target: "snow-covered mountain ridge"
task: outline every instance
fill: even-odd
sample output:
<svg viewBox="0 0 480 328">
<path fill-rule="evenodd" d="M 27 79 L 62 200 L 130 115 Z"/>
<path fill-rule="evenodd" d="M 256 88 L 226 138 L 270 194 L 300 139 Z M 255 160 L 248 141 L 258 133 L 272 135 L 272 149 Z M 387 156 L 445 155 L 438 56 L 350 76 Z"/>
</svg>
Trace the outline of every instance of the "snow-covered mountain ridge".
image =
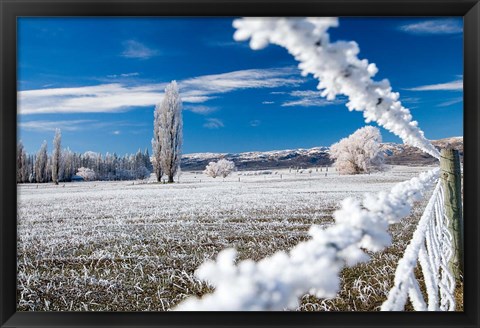
<svg viewBox="0 0 480 328">
<path fill-rule="evenodd" d="M 276 150 L 262 152 L 256 151 L 237 153 L 195 153 L 182 155 L 182 170 L 203 170 L 209 162 L 218 160 L 224 158 L 234 161 L 238 169 L 269 169 L 295 167 L 303 167 L 301 168 L 330 165 L 334 162 L 330 159 L 329 152 L 329 147 L 316 147 L 308 149 L 298 149 Z M 402 144 L 390 143 L 382 143 L 381 148 L 385 151 L 387 164 L 416 165 L 434 164 L 436 159 L 416 148 Z M 432 144 L 439 149 L 447 147 L 449 145 L 459 150 L 461 155 L 463 155 L 463 137 L 452 137 L 432 141 Z"/>
</svg>

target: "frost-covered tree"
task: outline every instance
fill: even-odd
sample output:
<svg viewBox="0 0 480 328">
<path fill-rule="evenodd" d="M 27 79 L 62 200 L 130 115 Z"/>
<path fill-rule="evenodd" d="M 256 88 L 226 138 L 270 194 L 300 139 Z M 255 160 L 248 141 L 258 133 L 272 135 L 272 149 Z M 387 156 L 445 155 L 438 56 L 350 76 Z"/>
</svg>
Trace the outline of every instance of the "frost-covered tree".
<svg viewBox="0 0 480 328">
<path fill-rule="evenodd" d="M 228 176 L 229 174 L 235 170 L 235 165 L 233 161 L 231 161 L 224 159 L 222 159 L 217 162 L 211 162 L 207 165 L 205 171 L 204 169 L 204 174 L 213 178 L 216 178 L 217 176 L 221 176 L 224 178 Z"/>
<path fill-rule="evenodd" d="M 233 161 L 231 161 L 224 159 L 222 159 L 217 162 L 217 166 L 219 166 L 219 171 L 221 176 L 224 178 L 231 174 L 235 169 L 235 165 Z"/>
<path fill-rule="evenodd" d="M 163 174 L 161 171 L 161 167 L 157 158 L 154 154 L 153 156 L 150 157 L 150 159 L 152 167 L 152 171 L 154 172 L 157 179 L 157 182 L 160 182 Z M 152 146 L 153 144 L 153 138 L 152 140 Z"/>
<path fill-rule="evenodd" d="M 362 128 L 361 128 L 348 137 L 341 140 L 337 143 L 333 144 L 330 149 L 330 156 L 336 160 L 334 165 L 340 174 L 355 174 L 368 173 L 372 171 L 383 169 L 384 153 L 380 149 L 380 144 L 382 140 L 380 132 L 378 128 L 371 126 L 367 126 Z"/>
<path fill-rule="evenodd" d="M 83 167 L 80 167 L 77 172 L 76 175 L 77 175 L 81 177 L 86 181 L 91 181 L 95 179 L 95 173 L 92 169 Z"/>
<path fill-rule="evenodd" d="M 168 183 L 174 183 L 173 179 L 180 165 L 181 155 L 181 150 L 183 137 L 182 103 L 176 81 L 172 81 L 166 88 L 163 100 L 159 108 L 157 105 L 158 115 L 158 119 L 157 123 L 158 127 L 158 140 L 161 144 L 160 149 L 160 157 L 155 153 L 155 162 L 158 167 L 159 160 L 161 169 L 168 178 Z M 154 152 L 158 152 L 158 144 L 157 147 Z"/>
<path fill-rule="evenodd" d="M 218 166 L 216 162 L 209 162 L 209 164 L 208 164 L 203 172 L 205 174 L 210 177 L 215 178 L 218 176 L 219 176 L 219 171 Z"/>
<path fill-rule="evenodd" d="M 64 181 L 71 181 L 71 177 L 73 176 L 75 172 L 74 161 L 74 154 L 69 148 L 62 150 L 62 156 L 61 158 L 62 164 L 60 167 L 61 169 L 59 173 L 59 177 Z"/>
<path fill-rule="evenodd" d="M 60 168 L 61 162 L 61 133 L 60 129 L 56 129 L 55 134 L 55 136 L 53 140 L 53 148 L 54 146 L 52 157 L 52 179 L 55 184 L 58 185 Z"/>
<path fill-rule="evenodd" d="M 33 163 L 26 152 L 24 148 L 21 153 L 21 157 L 20 161 L 21 165 L 21 177 L 20 175 L 21 182 L 25 183 L 29 181 L 29 175 L 30 175 L 32 171 Z"/>
<path fill-rule="evenodd" d="M 17 156 L 16 160 L 17 176 L 17 183 L 27 182 L 28 178 L 28 176 L 27 169 L 28 171 L 27 162 L 27 156 L 22 142 L 20 140 L 17 145 Z"/>
<path fill-rule="evenodd" d="M 16 163 L 16 179 L 17 183 L 21 182 L 21 160 L 21 153 L 23 150 L 23 145 L 21 141 L 20 140 L 17 144 L 17 148 Z"/>
<path fill-rule="evenodd" d="M 147 179 L 150 175 L 150 171 L 144 166 L 137 168 L 135 172 L 135 178 L 138 179 L 142 180 Z"/>
<path fill-rule="evenodd" d="M 45 140 L 37 154 L 35 161 L 35 178 L 36 182 L 40 183 L 47 182 L 48 180 L 47 170 L 48 166 L 47 144 Z"/>
<path fill-rule="evenodd" d="M 67 148 L 60 151 L 60 156 L 57 157 L 58 152 L 54 150 L 51 157 L 45 154 L 47 146 L 45 142 L 41 149 L 35 156 L 26 153 L 21 142 L 17 146 L 17 182 L 44 182 L 55 181 L 53 177 L 57 177 L 58 181 L 71 181 L 72 176 L 81 168 L 92 170 L 95 174 L 94 177 L 90 176 L 87 179 L 102 180 L 123 180 L 144 179 L 149 177 L 152 171 L 152 167 L 150 161 L 148 151 L 144 153 L 139 150 L 136 154 L 127 154 L 122 157 L 108 153 L 104 156 L 100 153 L 89 151 L 81 154 L 73 152 Z M 58 161 L 58 172 L 56 169 L 55 161 Z M 55 144 L 58 139 L 54 139 L 54 146 Z"/>
<path fill-rule="evenodd" d="M 160 124 L 161 108 L 162 108 L 161 104 L 157 104 L 155 108 L 154 115 L 154 135 L 152 139 L 152 145 L 153 155 L 151 159 L 153 170 L 157 178 L 157 182 L 160 182 L 163 175 L 161 164 L 161 150 L 163 130 L 160 129 Z"/>
<path fill-rule="evenodd" d="M 143 155 L 144 165 L 149 172 L 152 172 L 153 170 L 153 168 L 152 163 L 150 159 L 150 155 L 148 149 L 149 148 L 146 148 Z"/>
<path fill-rule="evenodd" d="M 35 156 L 32 154 L 27 154 L 27 164 L 26 181 L 24 182 L 28 182 L 32 183 L 35 182 Z"/>
<path fill-rule="evenodd" d="M 144 155 L 141 151 L 140 148 L 135 155 L 134 160 L 134 168 L 133 166 L 134 174 L 136 179 L 140 179 L 142 180 L 148 178 L 150 174 L 150 171 L 146 168 Z"/>
<path fill-rule="evenodd" d="M 47 155 L 47 161 L 46 172 L 45 170 L 46 178 L 45 176 L 44 182 L 48 182 L 52 181 L 52 169 L 51 171 L 52 165 L 52 157 Z"/>
</svg>

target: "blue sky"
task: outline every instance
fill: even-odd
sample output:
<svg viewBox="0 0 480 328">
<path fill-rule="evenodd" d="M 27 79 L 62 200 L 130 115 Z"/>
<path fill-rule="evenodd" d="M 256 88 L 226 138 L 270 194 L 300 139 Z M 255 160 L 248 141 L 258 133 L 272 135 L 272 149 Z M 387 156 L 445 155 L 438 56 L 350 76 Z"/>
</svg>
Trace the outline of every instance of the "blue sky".
<svg viewBox="0 0 480 328">
<path fill-rule="evenodd" d="M 362 114 L 348 111 L 342 98 L 330 101 L 321 98 L 316 90 L 317 81 L 310 77 L 302 77 L 293 58 L 285 49 L 271 45 L 264 49 L 255 51 L 250 49 L 247 42 L 234 42 L 232 18 L 18 18 L 18 83 L 19 97 L 18 118 L 19 136 L 28 152 L 37 152 L 43 140 L 47 140 L 50 151 L 55 128 L 62 129 L 62 145 L 76 151 L 115 152 L 122 155 L 151 147 L 154 105 L 159 102 L 166 84 L 172 80 L 179 82 L 184 106 L 184 153 L 201 152 L 234 152 L 328 146 L 365 125 Z M 462 18 L 341 18 L 339 27 L 330 30 L 332 40 L 355 40 L 361 48 L 360 56 L 376 64 L 379 69 L 376 80 L 388 78 L 404 106 L 409 108 L 428 139 L 435 139 L 463 135 L 463 105 L 462 101 L 463 45 Z M 388 131 L 381 129 L 384 141 L 402 142 Z"/>
</svg>

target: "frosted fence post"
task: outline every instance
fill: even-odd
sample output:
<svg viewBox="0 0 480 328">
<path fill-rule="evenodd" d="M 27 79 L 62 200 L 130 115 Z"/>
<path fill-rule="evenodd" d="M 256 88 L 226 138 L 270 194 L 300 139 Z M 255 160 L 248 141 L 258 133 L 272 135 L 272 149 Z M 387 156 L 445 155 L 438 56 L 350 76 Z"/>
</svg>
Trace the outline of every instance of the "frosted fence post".
<svg viewBox="0 0 480 328">
<path fill-rule="evenodd" d="M 463 231 L 462 201 L 461 188 L 461 172 L 459 154 L 457 150 L 450 148 L 442 149 L 440 162 L 441 174 L 440 176 L 442 180 L 444 188 L 445 210 L 445 214 L 449 221 L 448 228 L 453 238 L 453 243 L 454 253 L 449 265 L 452 273 L 457 280 L 463 275 L 463 252 L 464 248 Z"/>
</svg>

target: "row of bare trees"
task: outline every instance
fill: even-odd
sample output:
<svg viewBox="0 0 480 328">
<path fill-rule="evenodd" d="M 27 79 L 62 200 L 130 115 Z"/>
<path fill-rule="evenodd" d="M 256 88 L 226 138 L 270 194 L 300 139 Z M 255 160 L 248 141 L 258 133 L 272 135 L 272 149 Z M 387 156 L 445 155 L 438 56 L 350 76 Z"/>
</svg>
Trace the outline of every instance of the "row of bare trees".
<svg viewBox="0 0 480 328">
<path fill-rule="evenodd" d="M 136 154 L 128 154 L 122 157 L 108 153 L 104 156 L 99 153 L 88 152 L 81 154 L 74 153 L 67 148 L 62 150 L 61 131 L 57 128 L 53 142 L 53 151 L 50 156 L 47 151 L 47 142 L 44 141 L 37 154 L 28 154 L 20 140 L 17 145 L 17 183 L 36 182 L 36 183 L 53 182 L 57 184 L 61 181 L 71 181 L 76 174 L 87 180 L 120 180 L 143 179 L 148 178 L 153 170 L 156 175 L 159 182 L 165 174 L 170 184 L 174 177 L 179 171 L 183 138 L 182 104 L 177 83 L 173 81 L 166 87 L 163 101 L 156 106 L 154 114 L 154 136 L 152 140 L 153 155 L 151 159 L 147 148 L 144 153 L 139 150 Z"/>
<path fill-rule="evenodd" d="M 134 154 L 127 154 L 123 156 L 119 156 L 114 153 L 108 153 L 104 155 L 92 152 L 78 153 L 74 153 L 69 148 L 61 149 L 61 132 L 57 129 L 53 142 L 54 148 L 51 155 L 48 154 L 47 141 L 43 142 L 39 150 L 36 154 L 27 154 L 21 141 L 17 143 L 17 183 L 40 183 L 53 182 L 56 184 L 70 181 L 77 175 L 87 180 L 121 180 L 144 179 L 148 177 L 153 170 L 148 149 L 143 152 L 139 150 Z M 84 175 L 85 171 L 89 175 Z"/>
<path fill-rule="evenodd" d="M 45 140 L 36 155 L 30 155 L 26 153 L 21 140 L 17 146 L 17 183 L 32 182 L 42 183 L 52 181 L 57 184 L 61 181 L 70 181 L 77 172 L 88 172 L 89 179 L 104 180 L 118 180 L 141 179 L 149 177 L 151 172 L 155 173 L 157 181 L 161 181 L 163 176 L 167 177 L 169 183 L 174 182 L 174 176 L 180 170 L 181 150 L 183 139 L 182 103 L 177 82 L 173 80 L 166 88 L 162 102 L 155 107 L 154 116 L 154 126 L 152 142 L 153 155 L 150 159 L 147 149 L 143 154 L 140 150 L 135 154 L 119 157 L 115 154 L 102 155 L 90 152 L 83 154 L 76 154 L 67 149 L 61 150 L 61 131 L 57 128 L 53 142 L 53 151 L 50 157 L 47 152 L 47 144 Z M 382 169 L 384 155 L 380 149 L 381 137 L 379 128 L 368 126 L 358 130 L 347 138 L 341 140 L 331 146 L 330 155 L 335 160 L 335 167 L 340 174 L 360 174 Z M 217 163 L 209 163 L 204 173 L 212 177 L 229 175 L 235 168 L 234 163 L 224 160 Z"/>
</svg>

